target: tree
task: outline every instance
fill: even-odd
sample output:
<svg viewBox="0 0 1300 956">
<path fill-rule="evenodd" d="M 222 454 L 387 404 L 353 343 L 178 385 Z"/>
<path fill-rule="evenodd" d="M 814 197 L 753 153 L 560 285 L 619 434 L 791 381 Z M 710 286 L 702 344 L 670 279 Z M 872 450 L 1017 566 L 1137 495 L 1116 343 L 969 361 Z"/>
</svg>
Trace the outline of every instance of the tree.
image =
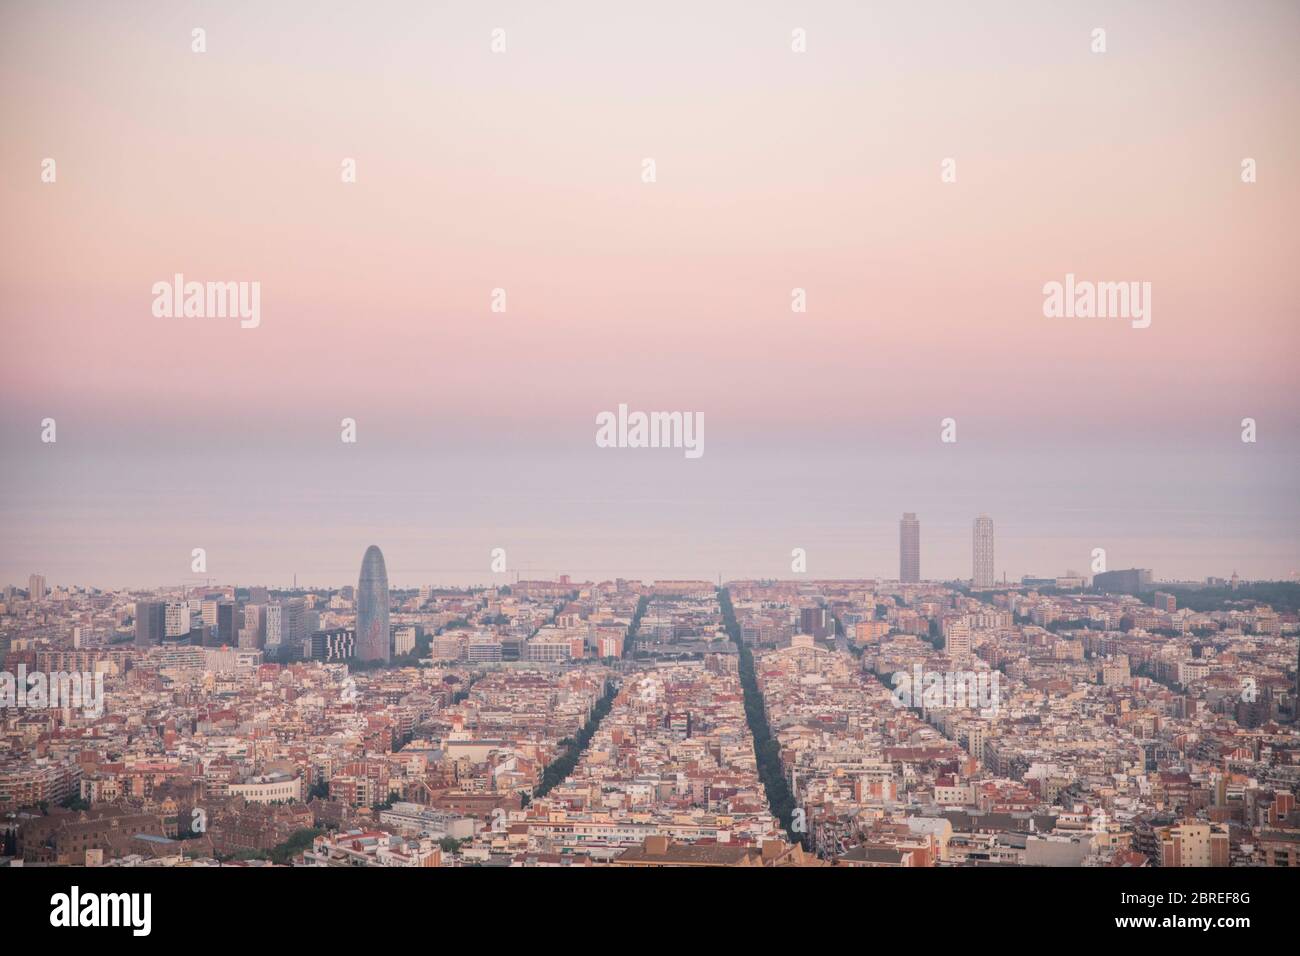
<svg viewBox="0 0 1300 956">
<path fill-rule="evenodd" d="M 720 588 L 718 595 L 726 630 L 738 650 L 740 675 L 747 721 L 754 741 L 757 766 L 772 811 L 792 840 L 806 844 L 806 834 L 796 834 L 792 829 L 795 801 L 781 767 L 779 743 L 772 737 L 757 682 L 752 652 L 743 644 L 728 591 Z"/>
<path fill-rule="evenodd" d="M 273 863 L 286 864 L 294 857 L 298 855 L 310 847 L 314 839 L 324 831 L 317 828 L 297 830 L 284 842 L 271 849 L 269 857 Z"/>
<path fill-rule="evenodd" d="M 539 798 L 545 796 L 553 787 L 562 782 L 573 771 L 581 754 L 594 734 L 600 723 L 610 710 L 618 688 L 617 683 L 611 682 L 607 688 L 606 692 L 593 708 L 589 719 L 577 735 L 576 739 L 566 737 L 561 742 L 565 751 L 544 769 L 541 782 L 535 790 L 534 795 Z"/>
</svg>

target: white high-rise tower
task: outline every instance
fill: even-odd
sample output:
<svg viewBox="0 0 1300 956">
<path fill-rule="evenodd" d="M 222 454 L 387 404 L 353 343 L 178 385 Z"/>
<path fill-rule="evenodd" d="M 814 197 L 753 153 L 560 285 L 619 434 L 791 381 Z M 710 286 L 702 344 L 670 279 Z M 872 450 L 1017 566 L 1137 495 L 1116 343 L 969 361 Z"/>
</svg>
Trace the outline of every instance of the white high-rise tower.
<svg viewBox="0 0 1300 956">
<path fill-rule="evenodd" d="M 901 583 L 918 583 L 920 579 L 919 561 L 920 557 L 919 522 L 915 513 L 904 513 L 900 523 L 900 570 L 899 579 Z"/>
<path fill-rule="evenodd" d="M 986 514 L 981 514 L 974 520 L 973 531 L 973 588 L 978 589 L 992 588 L 995 583 L 994 560 L 994 530 L 992 521 Z"/>
</svg>

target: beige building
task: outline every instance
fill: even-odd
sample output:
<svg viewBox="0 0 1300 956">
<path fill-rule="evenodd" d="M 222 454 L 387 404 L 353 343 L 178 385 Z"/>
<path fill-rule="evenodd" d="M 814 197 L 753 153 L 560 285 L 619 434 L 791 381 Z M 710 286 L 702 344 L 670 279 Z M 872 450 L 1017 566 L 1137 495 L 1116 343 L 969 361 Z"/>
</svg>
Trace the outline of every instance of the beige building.
<svg viewBox="0 0 1300 956">
<path fill-rule="evenodd" d="M 1165 867 L 1220 867 L 1229 865 L 1229 838 L 1226 829 L 1216 824 L 1194 823 L 1184 823 L 1177 826 L 1160 829 L 1157 833 L 1160 845 L 1161 865 Z"/>
</svg>

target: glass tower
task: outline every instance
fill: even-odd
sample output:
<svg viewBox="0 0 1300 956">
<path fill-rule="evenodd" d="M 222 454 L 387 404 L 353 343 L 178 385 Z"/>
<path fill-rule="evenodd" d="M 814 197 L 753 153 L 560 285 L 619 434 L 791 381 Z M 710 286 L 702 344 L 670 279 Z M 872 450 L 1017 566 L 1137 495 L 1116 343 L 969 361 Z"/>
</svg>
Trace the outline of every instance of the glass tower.
<svg viewBox="0 0 1300 956">
<path fill-rule="evenodd" d="M 359 661 L 390 660 L 389 600 L 389 589 L 385 563 L 382 553 L 377 546 L 372 545 L 365 552 L 359 578 L 357 597 L 356 656 Z"/>
</svg>

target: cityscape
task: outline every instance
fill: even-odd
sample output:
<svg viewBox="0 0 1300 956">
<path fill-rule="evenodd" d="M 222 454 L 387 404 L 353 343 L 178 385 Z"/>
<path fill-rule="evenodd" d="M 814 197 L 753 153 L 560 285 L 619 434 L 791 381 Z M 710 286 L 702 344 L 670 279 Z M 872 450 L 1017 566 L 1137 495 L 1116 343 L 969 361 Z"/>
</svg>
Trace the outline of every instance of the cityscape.
<svg viewBox="0 0 1300 956">
<path fill-rule="evenodd" d="M 391 589 L 381 546 L 366 547 L 355 585 L 292 590 L 203 582 L 142 593 L 53 584 L 35 572 L 24 589 L 6 586 L 0 611 L 0 864 L 12 867 L 1042 867 L 1300 867 L 1299 584 L 1224 578 L 1164 582 L 1140 568 L 994 581 L 995 522 L 982 513 L 971 524 L 971 578 L 925 581 L 920 518 L 910 511 L 900 518 L 897 580 L 575 580 L 568 575 L 488 587 Z"/>
<path fill-rule="evenodd" d="M 832 920 L 874 934 L 905 925 L 909 942 L 1264 929 L 1286 938 L 1300 857 L 1300 318 L 1295 289 L 1300 250 L 1300 5 L 1294 0 L 1001 3 L 732 0 L 429 2 L 4 0 L 0 14 L 0 904 L 22 943 L 109 942 L 374 947 L 429 927 L 442 947 L 483 946 L 501 930 L 611 948 L 635 932 L 733 948 L 828 939 Z"/>
</svg>

